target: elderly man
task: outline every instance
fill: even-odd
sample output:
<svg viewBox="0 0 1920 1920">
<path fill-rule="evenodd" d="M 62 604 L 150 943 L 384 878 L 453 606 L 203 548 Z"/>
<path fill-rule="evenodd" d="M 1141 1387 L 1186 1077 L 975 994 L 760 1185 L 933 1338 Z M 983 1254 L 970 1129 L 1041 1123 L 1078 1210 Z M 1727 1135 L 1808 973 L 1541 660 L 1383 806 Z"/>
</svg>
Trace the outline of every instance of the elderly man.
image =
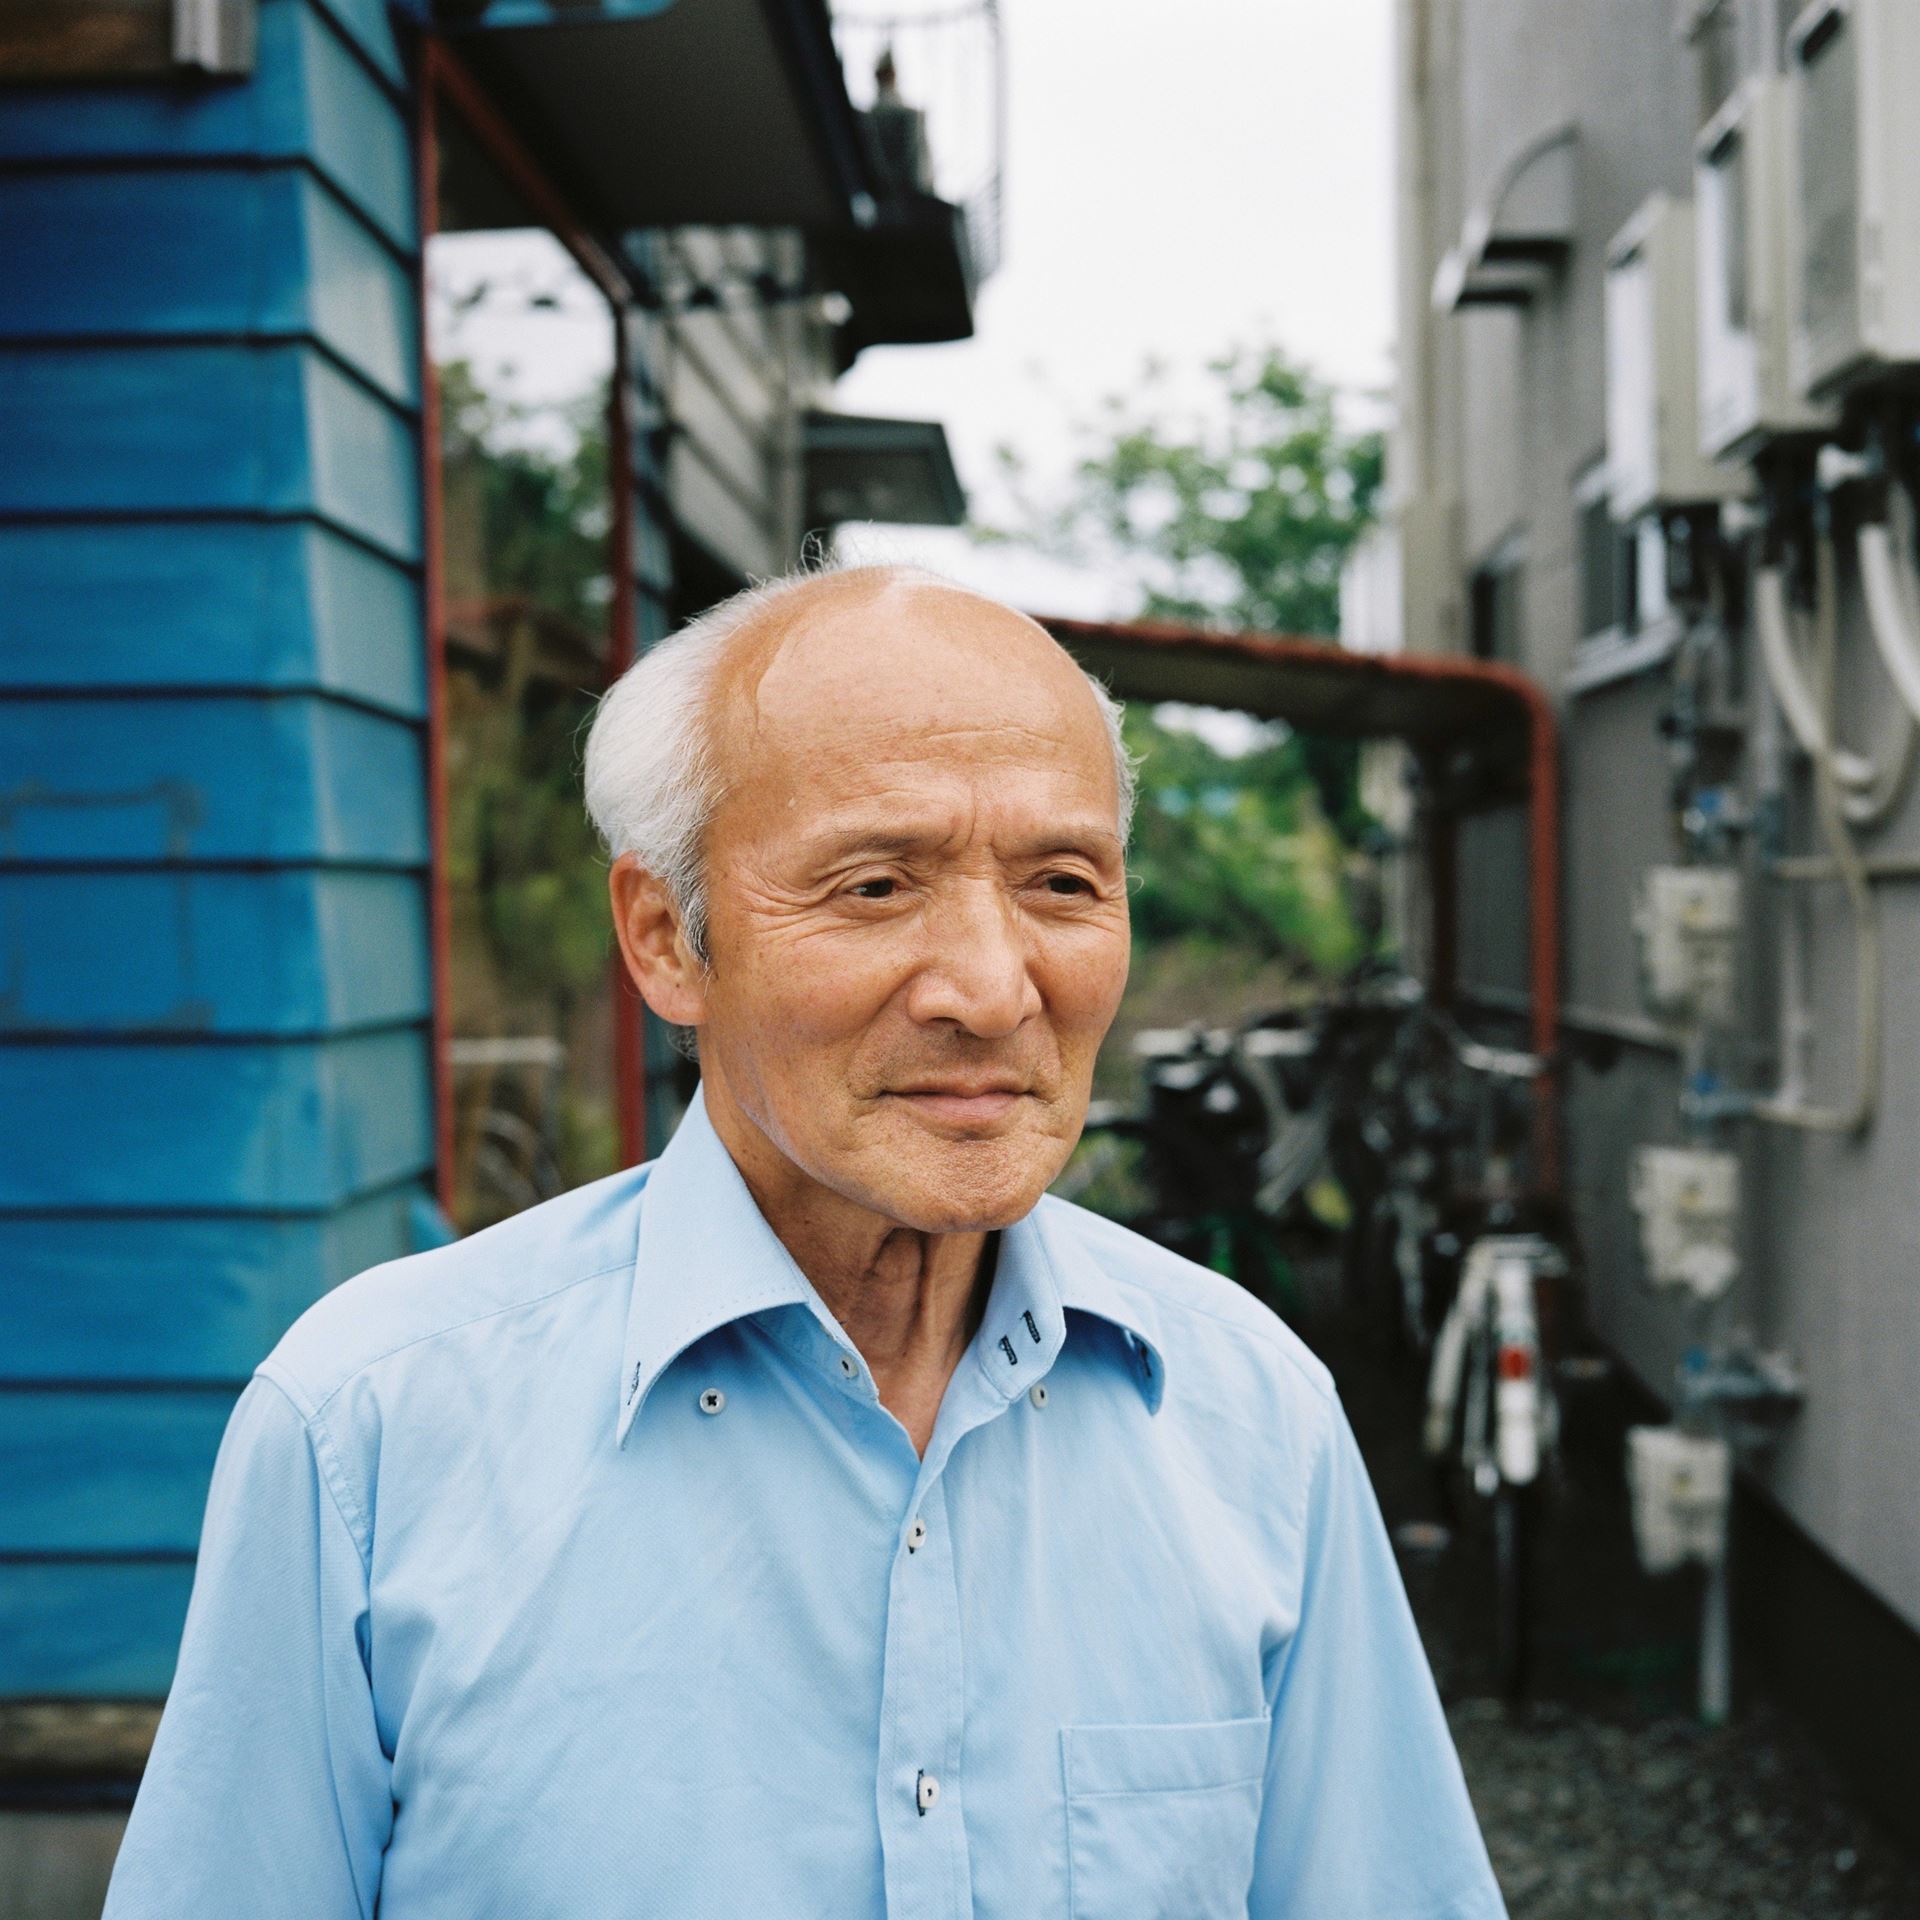
<svg viewBox="0 0 1920 1920">
<path fill-rule="evenodd" d="M 1326 1373 L 1286 1328 L 1230 1284 L 1045 1193 L 1080 1134 L 1094 1059 L 1128 972 L 1125 835 L 1132 777 L 1111 703 L 1037 625 L 1006 608 L 919 574 L 864 568 L 749 592 L 652 651 L 606 698 L 587 749 L 587 799 L 611 847 L 614 918 L 627 969 L 654 1010 L 697 1034 L 704 1089 L 663 1155 L 458 1243 L 363 1274 L 309 1310 L 262 1365 L 237 1405 L 217 1464 L 180 1666 L 113 1883 L 110 1920 L 673 1916 L 1493 1920 L 1502 1910 L 1367 1480 Z"/>
</svg>

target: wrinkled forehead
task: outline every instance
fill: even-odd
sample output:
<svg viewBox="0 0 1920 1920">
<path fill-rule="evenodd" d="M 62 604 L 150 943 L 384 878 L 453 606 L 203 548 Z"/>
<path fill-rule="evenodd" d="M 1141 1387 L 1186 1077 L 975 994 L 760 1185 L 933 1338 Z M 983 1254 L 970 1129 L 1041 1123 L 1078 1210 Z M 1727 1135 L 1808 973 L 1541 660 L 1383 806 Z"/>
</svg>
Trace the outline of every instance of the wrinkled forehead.
<svg viewBox="0 0 1920 1920">
<path fill-rule="evenodd" d="M 1097 804 L 1118 804 L 1110 738 L 1092 688 L 1071 657 L 1027 617 L 985 598 L 942 586 L 892 584 L 833 593 L 830 579 L 798 606 L 784 607 L 759 630 L 743 634 L 716 678 L 710 733 L 723 793 L 744 798 L 752 789 L 818 798 L 859 783 L 861 769 L 922 767 L 930 780 L 1014 765 L 1089 789 Z"/>
</svg>

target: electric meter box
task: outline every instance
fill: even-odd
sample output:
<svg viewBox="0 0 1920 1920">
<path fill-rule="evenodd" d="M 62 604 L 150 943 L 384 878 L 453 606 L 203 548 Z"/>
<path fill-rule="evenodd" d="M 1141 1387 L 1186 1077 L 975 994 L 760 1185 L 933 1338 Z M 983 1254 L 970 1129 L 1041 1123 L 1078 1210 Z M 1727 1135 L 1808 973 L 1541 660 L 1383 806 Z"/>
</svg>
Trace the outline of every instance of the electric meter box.
<svg viewBox="0 0 1920 1920">
<path fill-rule="evenodd" d="M 1743 460 L 1776 438 L 1830 431 L 1837 422 L 1833 411 L 1803 399 L 1793 381 L 1793 205 L 1788 84 L 1781 75 L 1754 75 L 1741 85 L 1702 131 L 1695 150 L 1696 276 L 1698 295 L 1699 417 L 1701 453 L 1711 460 Z"/>
<path fill-rule="evenodd" d="M 1920 115 L 1913 102 L 1920 87 L 1920 7 L 1911 0 L 1818 0 L 1795 20 L 1788 42 L 1795 194 L 1793 224 L 1798 307 L 1793 336 L 1793 375 L 1800 391 L 1815 400 L 1829 399 L 1859 384 L 1894 373 L 1920 379 L 1920 223 L 1914 216 L 1914 187 L 1920 180 Z"/>
<path fill-rule="evenodd" d="M 1634 915 L 1640 942 L 1643 994 L 1650 1008 L 1657 1013 L 1718 1026 L 1730 1025 L 1737 1013 L 1741 924 L 1740 876 L 1733 868 L 1662 866 L 1645 873 Z"/>
<path fill-rule="evenodd" d="M 1727 1292 L 1740 1273 L 1737 1240 L 1740 1198 L 1739 1164 L 1735 1155 L 1720 1149 L 1648 1146 L 1636 1153 L 1632 1182 L 1632 1203 L 1639 1220 L 1641 1248 L 1647 1280 L 1657 1289 L 1685 1293 L 1704 1303 L 1716 1300 Z"/>
<path fill-rule="evenodd" d="M 1693 212 L 1690 203 L 1656 193 L 1615 237 L 1608 251 L 1605 292 L 1607 465 L 1611 512 L 1623 524 L 1655 509 L 1704 505 L 1740 496 L 1748 489 L 1744 473 L 1716 465 L 1701 455 L 1697 405 L 1698 364 Z"/>
<path fill-rule="evenodd" d="M 1690 1434 L 1675 1426 L 1636 1426 L 1628 1429 L 1627 1475 L 1635 1540 L 1643 1567 L 1650 1574 L 1666 1573 L 1690 1562 L 1716 1564 L 1724 1555 L 1732 1485 L 1732 1447 L 1723 1436 Z"/>
</svg>

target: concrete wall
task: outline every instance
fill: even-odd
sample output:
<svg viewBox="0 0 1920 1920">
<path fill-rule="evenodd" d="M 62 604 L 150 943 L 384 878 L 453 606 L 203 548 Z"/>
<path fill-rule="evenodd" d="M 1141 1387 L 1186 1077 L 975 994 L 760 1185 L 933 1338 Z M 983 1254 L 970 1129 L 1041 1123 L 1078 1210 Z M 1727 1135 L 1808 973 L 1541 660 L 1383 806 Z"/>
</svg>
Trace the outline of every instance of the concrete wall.
<svg viewBox="0 0 1920 1920">
<path fill-rule="evenodd" d="M 1526 551 L 1521 662 L 1558 695 L 1566 732 L 1567 996 L 1575 1015 L 1630 1032 L 1645 1030 L 1629 914 L 1639 873 L 1678 851 L 1667 808 L 1668 758 L 1657 724 L 1670 692 L 1664 667 L 1575 695 L 1564 684 L 1578 634 L 1574 480 L 1604 449 L 1603 263 L 1608 240 L 1652 191 L 1687 195 L 1702 96 L 1693 55 L 1677 35 L 1673 0 L 1400 0 L 1402 405 L 1390 481 L 1398 493 L 1451 497 L 1457 576 L 1413 585 L 1441 600 L 1498 544 L 1518 534 Z M 1750 1273 L 1727 1314 L 1792 1352 L 1805 1370 L 1808 1402 L 1764 1476 L 1783 1509 L 1823 1548 L 1910 1623 L 1920 1626 L 1920 1538 L 1912 1489 L 1920 1483 L 1920 1186 L 1913 1173 L 1920 1105 L 1920 885 L 1882 888 L 1887 962 L 1884 1101 L 1876 1126 L 1858 1142 L 1748 1127 Z M 1650 1386 L 1665 1392 L 1687 1332 L 1683 1315 L 1642 1287 L 1627 1177 L 1635 1145 L 1679 1136 L 1676 1055 L 1634 1042 L 1607 1073 L 1575 1069 L 1568 1103 L 1571 1174 L 1601 1330 Z M 1431 314 L 1425 299 L 1440 253 L 1509 152 L 1564 119 L 1579 126 L 1578 233 L 1570 262 L 1524 313 Z M 1850 929 L 1835 891 L 1808 895 L 1815 1096 L 1843 1101 L 1849 1091 L 1855 1013 Z M 1513 823 L 1490 818 L 1463 843 L 1462 964 L 1467 983 L 1511 990 L 1517 978 L 1504 930 L 1514 914 Z M 1769 988 L 1788 910 L 1779 884 L 1754 887 L 1752 1028 L 1739 1067 L 1757 1086 L 1774 1070 Z M 1878 678 L 1850 579 L 1844 578 L 1842 737 L 1865 744 L 1883 724 L 1892 696 Z M 1739 20 L 1741 54 L 1750 64 L 1778 45 L 1781 9 L 1748 3 Z M 1873 843 L 1874 852 L 1920 854 L 1920 801 L 1912 800 Z M 1794 832 L 1809 837 L 1804 802 Z"/>
<path fill-rule="evenodd" d="M 802 535 L 801 415 L 830 391 L 833 375 L 825 332 L 795 301 L 743 303 L 674 315 L 650 328 L 650 354 L 667 416 L 676 424 L 665 463 L 671 509 L 680 528 L 724 571 L 740 582 L 782 571 L 795 561 Z M 670 282 L 739 286 L 766 274 L 782 285 L 798 285 L 805 272 L 804 246 L 796 234 L 700 229 L 661 235 L 656 242 L 660 270 Z"/>
</svg>

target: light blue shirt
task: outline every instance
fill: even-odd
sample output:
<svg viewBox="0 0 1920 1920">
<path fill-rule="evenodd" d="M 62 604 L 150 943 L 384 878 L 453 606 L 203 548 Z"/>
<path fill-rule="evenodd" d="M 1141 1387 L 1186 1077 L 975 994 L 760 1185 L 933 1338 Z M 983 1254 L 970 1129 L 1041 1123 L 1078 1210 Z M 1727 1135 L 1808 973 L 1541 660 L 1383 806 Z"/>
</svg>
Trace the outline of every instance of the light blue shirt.
<svg viewBox="0 0 1920 1920">
<path fill-rule="evenodd" d="M 1495 1920 L 1503 1911 L 1375 1502 L 1327 1373 L 1284 1326 L 1229 1282 L 1053 1198 L 1003 1234 L 984 1321 L 950 1382 L 924 1459 L 882 1405 L 863 1359 L 773 1234 L 698 1101 L 663 1155 L 458 1243 L 363 1273 L 309 1310 L 263 1363 L 236 1406 L 216 1464 L 179 1667 L 112 1883 L 107 1920 L 540 1920 L 718 1916 L 730 1920 L 1225 1920 Z"/>
</svg>

